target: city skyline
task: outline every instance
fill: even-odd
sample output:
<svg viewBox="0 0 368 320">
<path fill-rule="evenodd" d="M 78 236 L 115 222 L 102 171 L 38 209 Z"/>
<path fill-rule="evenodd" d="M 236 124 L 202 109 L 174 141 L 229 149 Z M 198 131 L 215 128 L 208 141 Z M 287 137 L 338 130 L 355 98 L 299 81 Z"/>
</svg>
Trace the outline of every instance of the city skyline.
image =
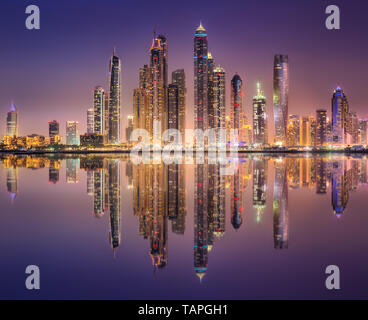
<svg viewBox="0 0 368 320">
<path fill-rule="evenodd" d="M 188 113 L 187 117 L 187 127 L 192 127 L 190 119 L 194 119 L 193 92 L 192 84 L 191 45 L 194 29 L 200 19 L 208 32 L 211 52 L 215 52 L 216 62 L 225 68 L 227 75 L 226 92 L 229 93 L 229 78 L 237 72 L 245 82 L 246 93 L 244 104 L 247 117 L 251 121 L 252 98 L 256 91 L 256 82 L 261 81 L 267 99 L 267 112 L 272 111 L 272 77 L 271 72 L 273 55 L 281 52 L 289 54 L 290 74 L 290 91 L 289 114 L 314 115 L 317 109 L 330 109 L 330 91 L 340 85 L 348 95 L 351 108 L 357 112 L 359 116 L 364 117 L 364 103 L 363 86 L 367 67 L 361 58 L 359 52 L 365 45 L 357 41 L 357 37 L 352 34 L 352 28 L 347 25 L 339 31 L 331 32 L 323 29 L 323 10 L 315 4 L 297 4 L 301 8 L 309 8 L 307 16 L 310 20 L 311 28 L 303 30 L 312 37 L 319 30 L 319 38 L 308 42 L 317 44 L 305 52 L 313 55 L 313 61 L 327 71 L 311 81 L 311 70 L 306 70 L 307 57 L 298 51 L 302 42 L 293 36 L 295 31 L 285 30 L 282 25 L 277 27 L 284 31 L 285 37 L 278 43 L 270 40 L 273 34 L 270 30 L 268 21 L 264 27 L 251 31 L 243 28 L 248 24 L 258 26 L 257 22 L 251 19 L 244 26 L 240 21 L 234 24 L 243 26 L 239 32 L 239 38 L 251 40 L 246 47 L 243 41 L 239 40 L 240 49 L 235 53 L 226 49 L 231 38 L 226 39 L 224 30 L 220 30 L 214 23 L 213 14 L 210 9 L 191 18 L 188 24 L 178 25 L 177 32 L 173 33 L 164 21 L 158 24 L 158 30 L 166 35 L 169 43 L 170 53 L 169 72 L 182 68 L 186 71 L 188 93 L 187 100 Z M 124 46 L 116 41 L 108 41 L 98 49 L 100 59 L 91 59 L 97 68 L 88 72 L 96 75 L 97 69 L 99 74 L 90 80 L 79 82 L 77 87 L 79 94 L 75 96 L 74 89 L 70 89 L 73 99 L 73 103 L 58 98 L 57 88 L 51 88 L 48 92 L 48 109 L 40 112 L 42 104 L 37 102 L 40 97 L 26 93 L 33 88 L 33 84 L 23 85 L 21 80 L 18 90 L 13 89 L 11 83 L 6 83 L 1 87 L 10 87 L 1 98 L 0 111 L 4 114 L 8 111 L 10 102 L 13 98 L 21 113 L 20 120 L 20 135 L 36 133 L 46 135 L 47 131 L 47 121 L 57 119 L 61 124 L 68 120 L 78 121 L 81 125 L 80 133 L 86 132 L 85 112 L 94 105 L 90 93 L 96 85 L 100 84 L 107 90 L 106 67 L 111 47 L 115 45 L 123 62 L 122 93 L 122 131 L 126 127 L 127 115 L 132 113 L 132 91 L 135 86 L 136 71 L 144 61 L 141 57 L 147 55 L 147 45 L 151 40 L 153 22 L 148 21 L 144 25 L 139 27 L 133 43 L 132 52 L 136 58 Z M 337 52 L 325 52 L 336 39 L 345 35 L 344 40 L 356 49 L 347 53 L 355 58 L 345 59 Z M 39 62 L 36 56 L 34 63 L 25 69 L 24 79 L 28 79 L 32 70 L 37 67 L 42 75 L 44 66 L 48 64 L 47 59 Z M 68 70 L 69 77 L 79 79 L 85 72 L 78 66 Z M 356 5 L 349 8 L 344 8 L 348 20 L 360 13 Z M 256 35 L 262 35 L 257 59 L 251 63 L 256 52 L 251 44 L 258 43 Z M 279 12 L 288 1 L 284 1 L 278 9 L 269 3 L 270 9 Z M 338 72 L 332 67 L 339 60 L 343 68 Z M 53 14 L 56 7 L 50 5 L 45 9 L 46 13 Z M 69 51 L 70 67 L 77 61 Z M 4 133 L 4 122 L 1 114 L 0 119 L 0 130 Z M 226 101 L 227 114 L 230 100 L 227 94 Z M 21 34 L 21 38 L 29 38 L 30 34 Z M 37 50 L 27 50 L 35 56 Z M 45 26 L 52 27 L 49 21 L 45 21 Z M 11 38 L 6 38 L 6 42 L 15 42 Z M 56 76 L 64 77 L 63 73 L 55 73 Z M 285 41 L 288 35 L 293 41 Z M 270 126 L 271 138 L 274 126 Z M 15 32 L 22 32 L 15 27 Z M 251 8 L 258 7 L 254 3 Z M 62 81 L 62 87 L 67 85 Z M 60 101 L 66 101 L 60 106 Z M 225 16 L 229 17 L 226 9 Z M 81 66 L 86 65 L 83 60 Z M 9 4 L 10 8 L 16 6 Z M 61 115 L 61 110 L 66 111 Z M 38 104 L 30 108 L 34 103 Z M 294 16 L 299 14 L 294 12 Z"/>
</svg>

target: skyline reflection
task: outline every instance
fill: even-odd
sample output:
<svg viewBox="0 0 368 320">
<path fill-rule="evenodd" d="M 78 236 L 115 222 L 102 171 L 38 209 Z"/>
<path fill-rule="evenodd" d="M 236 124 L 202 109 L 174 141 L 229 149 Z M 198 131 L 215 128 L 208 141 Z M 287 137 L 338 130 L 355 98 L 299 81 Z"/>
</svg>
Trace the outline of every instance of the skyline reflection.
<svg viewBox="0 0 368 320">
<path fill-rule="evenodd" d="M 228 227 L 240 232 L 248 232 L 249 224 L 244 223 L 247 217 L 258 225 L 263 224 L 268 205 L 272 202 L 273 246 L 275 250 L 287 250 L 293 241 L 290 237 L 292 216 L 299 213 L 289 211 L 289 196 L 299 189 L 306 189 L 314 193 L 316 197 L 330 197 L 331 204 L 330 211 L 338 219 L 343 218 L 344 213 L 349 204 L 350 194 L 358 190 L 360 186 L 368 183 L 366 156 L 329 155 L 309 157 L 301 157 L 297 155 L 279 156 L 255 155 L 231 159 L 234 165 L 234 174 L 225 176 L 221 172 L 219 163 L 213 163 L 206 158 L 201 164 L 166 164 L 152 160 L 149 164 L 134 164 L 127 155 L 71 156 L 26 156 L 2 155 L 0 159 L 1 166 L 6 174 L 6 186 L 12 206 L 28 190 L 22 190 L 18 181 L 24 173 L 23 168 L 34 170 L 47 168 L 48 174 L 49 189 L 61 183 L 60 176 L 65 174 L 66 187 L 79 182 L 79 177 L 85 175 L 87 185 L 84 192 L 92 199 L 93 216 L 102 221 L 106 216 L 109 220 L 107 233 L 114 257 L 124 245 L 123 224 L 129 214 L 136 217 L 136 225 L 128 228 L 135 228 L 137 234 L 146 241 L 148 251 L 140 254 L 149 255 L 154 270 L 163 269 L 169 264 L 169 234 L 181 237 L 193 231 L 193 269 L 197 277 L 202 281 L 211 266 L 211 252 L 226 235 Z M 246 209 L 246 197 L 250 197 L 251 209 Z M 131 202 L 132 211 L 128 210 L 127 201 Z M 122 185 L 124 175 L 126 185 Z"/>
</svg>

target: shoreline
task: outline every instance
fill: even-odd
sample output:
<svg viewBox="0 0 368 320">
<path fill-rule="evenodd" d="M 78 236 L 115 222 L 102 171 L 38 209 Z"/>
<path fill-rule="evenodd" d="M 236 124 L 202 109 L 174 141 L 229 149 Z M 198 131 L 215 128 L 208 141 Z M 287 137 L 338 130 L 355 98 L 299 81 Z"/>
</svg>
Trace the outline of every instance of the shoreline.
<svg viewBox="0 0 368 320">
<path fill-rule="evenodd" d="M 348 154 L 346 155 L 355 154 L 368 154 L 368 150 L 308 150 L 310 151 L 302 150 L 269 150 L 265 151 L 253 150 L 243 150 L 234 152 L 230 151 L 227 151 L 226 154 Z M 79 150 L 71 151 L 73 150 L 49 151 L 31 151 L 9 150 L 0 150 L 0 155 L 6 154 L 15 155 L 42 155 L 65 154 L 79 154 L 83 155 L 88 154 L 130 154 L 131 150 Z M 202 153 L 202 152 L 190 151 L 186 151 L 190 154 Z M 219 152 L 203 151 L 204 154 L 213 153 L 217 153 Z M 154 154 L 154 151 L 144 152 Z M 185 154 L 186 150 L 181 153 Z M 138 153 L 142 155 L 142 152 Z M 164 152 L 160 152 L 161 155 Z"/>
</svg>

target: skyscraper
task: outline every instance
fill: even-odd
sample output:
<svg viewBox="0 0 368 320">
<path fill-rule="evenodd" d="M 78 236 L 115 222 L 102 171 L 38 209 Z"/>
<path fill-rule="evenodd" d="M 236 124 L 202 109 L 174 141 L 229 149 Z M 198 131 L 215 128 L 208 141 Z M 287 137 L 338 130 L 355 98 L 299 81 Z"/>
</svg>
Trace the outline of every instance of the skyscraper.
<svg viewBox="0 0 368 320">
<path fill-rule="evenodd" d="M 107 108 L 106 104 L 105 103 L 105 93 L 104 89 L 100 86 L 97 86 L 94 90 L 94 133 L 99 134 L 106 135 L 105 121 L 105 112 L 106 114 L 105 108 Z"/>
<path fill-rule="evenodd" d="M 149 133 L 154 145 L 161 145 L 161 139 L 159 135 L 165 131 L 167 127 L 167 88 L 165 82 L 167 79 L 165 72 L 167 72 L 167 56 L 165 56 L 167 48 L 167 43 L 166 38 L 163 44 L 162 38 L 154 36 L 150 50 L 149 82 L 148 83 L 148 109 L 146 112 L 146 129 Z M 155 129 L 154 126 L 156 120 L 156 123 L 160 122 L 161 130 Z"/>
<path fill-rule="evenodd" d="M 49 126 L 49 137 L 54 137 L 59 135 L 59 122 L 55 120 L 48 122 Z"/>
<path fill-rule="evenodd" d="M 168 129 L 178 129 L 179 111 L 178 107 L 179 103 L 179 98 L 178 85 L 176 84 L 170 84 L 168 90 Z"/>
<path fill-rule="evenodd" d="M 66 124 L 66 144 L 69 145 L 79 145 L 78 125 L 78 122 L 76 121 L 67 121 Z"/>
<path fill-rule="evenodd" d="M 200 129 L 204 130 L 208 129 L 209 125 L 208 118 L 208 40 L 207 33 L 204 27 L 200 24 L 195 33 L 194 42 L 194 96 L 195 118 L 195 129 Z"/>
<path fill-rule="evenodd" d="M 268 144 L 268 132 L 267 123 L 266 102 L 266 98 L 261 90 L 261 86 L 259 82 L 257 84 L 257 95 L 253 97 L 253 142 L 255 145 L 259 145 L 263 146 Z"/>
<path fill-rule="evenodd" d="M 18 123 L 18 111 L 14 103 L 12 103 L 10 111 L 7 114 L 7 136 L 12 137 L 17 137 L 18 135 L 19 124 Z"/>
<path fill-rule="evenodd" d="M 367 132 L 368 127 L 368 125 L 367 127 L 368 121 L 366 120 L 360 120 L 359 124 L 360 140 L 360 144 L 363 145 L 367 145 L 367 136 L 368 130 Z"/>
<path fill-rule="evenodd" d="M 215 60 L 210 52 L 208 52 L 208 60 L 207 58 L 208 66 L 207 70 L 208 76 L 207 84 L 208 88 L 208 122 L 209 128 L 215 128 L 215 120 L 216 116 L 215 114 L 217 110 L 215 109 L 214 102 L 215 99 L 214 94 L 214 78 Z"/>
<path fill-rule="evenodd" d="M 238 130 L 238 134 L 237 139 L 238 143 L 241 143 L 240 136 L 240 132 L 241 128 L 240 124 L 241 120 L 241 116 L 243 113 L 242 101 L 243 99 L 243 90 L 242 86 L 243 86 L 242 80 L 238 74 L 235 74 L 231 81 L 231 107 L 232 125 L 232 129 L 237 130 Z"/>
<path fill-rule="evenodd" d="M 289 147 L 293 147 L 300 146 L 300 117 L 297 115 L 289 115 L 288 119 L 287 134 L 287 146 Z"/>
<path fill-rule="evenodd" d="M 340 87 L 337 87 L 333 94 L 332 99 L 332 143 L 335 145 L 344 145 L 345 143 L 347 131 L 348 123 L 348 114 L 349 110 L 348 103 L 347 99 L 343 91 Z"/>
<path fill-rule="evenodd" d="M 92 108 L 87 110 L 87 133 L 90 134 L 94 133 L 94 108 L 93 110 Z"/>
<path fill-rule="evenodd" d="M 134 129 L 134 116 L 132 115 L 128 115 L 127 120 L 128 120 L 128 124 L 126 130 L 126 141 L 130 143 L 131 142 L 130 138 L 132 133 Z"/>
<path fill-rule="evenodd" d="M 212 128 L 219 129 L 225 129 L 225 114 L 226 108 L 225 91 L 226 93 L 225 86 L 226 82 L 225 75 L 226 75 L 225 70 L 221 66 L 217 66 L 217 67 L 213 69 L 212 82 L 212 100 L 213 116 L 212 114 L 213 119 Z"/>
<path fill-rule="evenodd" d="M 275 132 L 275 142 L 280 145 L 286 145 L 286 134 L 288 118 L 288 105 L 289 83 L 289 72 L 288 55 L 275 55 L 274 60 L 274 75 L 273 79 L 274 89 L 274 93 L 273 97 L 274 101 L 274 110 Z"/>
<path fill-rule="evenodd" d="M 316 111 L 316 146 L 324 146 L 327 142 L 327 111 L 322 109 Z"/>
<path fill-rule="evenodd" d="M 172 83 L 177 85 L 178 87 L 178 129 L 182 136 L 182 140 L 184 146 L 185 144 L 185 135 L 186 117 L 185 112 L 186 114 L 186 95 L 185 74 L 184 69 L 179 69 L 172 72 Z"/>
<path fill-rule="evenodd" d="M 108 144 L 119 144 L 121 140 L 121 77 L 121 61 L 117 56 L 114 49 L 112 57 L 110 61 L 109 72 L 109 97 L 108 120 Z"/>
</svg>

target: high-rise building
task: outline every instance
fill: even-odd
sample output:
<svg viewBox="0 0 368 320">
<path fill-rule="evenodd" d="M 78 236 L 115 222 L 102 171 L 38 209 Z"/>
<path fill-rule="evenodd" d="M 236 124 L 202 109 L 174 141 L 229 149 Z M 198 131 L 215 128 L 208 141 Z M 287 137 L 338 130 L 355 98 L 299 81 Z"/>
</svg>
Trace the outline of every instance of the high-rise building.
<svg viewBox="0 0 368 320">
<path fill-rule="evenodd" d="M 367 145 L 367 141 L 368 135 L 367 137 L 368 130 L 368 125 L 367 127 L 368 121 L 366 120 L 361 120 L 359 121 L 359 125 L 360 143 L 362 145 Z"/>
<path fill-rule="evenodd" d="M 59 130 L 59 122 L 55 120 L 48 122 L 49 126 L 49 137 L 54 137 L 60 135 Z"/>
<path fill-rule="evenodd" d="M 195 129 L 200 129 L 204 130 L 208 129 L 209 125 L 208 118 L 208 39 L 206 29 L 200 24 L 195 33 L 194 42 L 194 96 L 195 118 Z"/>
<path fill-rule="evenodd" d="M 179 98 L 178 85 L 176 84 L 170 84 L 168 88 L 168 129 L 177 129 L 178 131 L 179 125 L 179 111 L 178 107 L 179 103 Z"/>
<path fill-rule="evenodd" d="M 288 105 L 289 83 L 289 70 L 288 55 L 275 55 L 274 60 L 274 75 L 273 79 L 274 91 L 273 97 L 274 107 L 275 135 L 275 140 L 276 144 L 281 145 L 286 145 L 286 134 L 288 118 Z"/>
<path fill-rule="evenodd" d="M 212 93 L 211 102 L 213 110 L 212 117 L 212 128 L 219 129 L 225 129 L 225 118 L 226 106 L 225 93 L 226 81 L 225 77 L 226 75 L 225 70 L 221 66 L 217 66 L 213 71 L 211 89 Z"/>
<path fill-rule="evenodd" d="M 6 135 L 10 137 L 17 137 L 19 132 L 18 113 L 18 111 L 14 103 L 12 103 L 10 111 L 7 114 L 7 133 Z"/>
<path fill-rule="evenodd" d="M 300 117 L 297 115 L 289 115 L 289 117 L 287 129 L 287 146 L 289 147 L 293 147 L 300 146 Z"/>
<path fill-rule="evenodd" d="M 210 52 L 208 52 L 208 58 L 207 60 L 208 66 L 207 70 L 208 76 L 207 84 L 208 88 L 208 122 L 209 128 L 215 128 L 215 120 L 216 116 L 215 115 L 216 111 L 215 107 L 214 84 L 214 78 L 215 60 Z"/>
<path fill-rule="evenodd" d="M 134 129 L 134 116 L 132 115 L 128 115 L 127 120 L 128 120 L 128 124 L 126 128 L 126 141 L 130 143 L 131 141 L 131 139 L 130 138 L 132 133 Z"/>
<path fill-rule="evenodd" d="M 261 86 L 259 82 L 257 84 L 257 95 L 253 97 L 253 142 L 255 145 L 259 145 L 263 146 L 268 144 L 268 132 L 267 123 L 266 102 L 266 98 L 261 90 Z"/>
<path fill-rule="evenodd" d="M 119 144 L 121 141 L 121 60 L 117 56 L 115 50 L 110 61 L 109 72 L 109 97 L 108 120 L 108 144 Z"/>
<path fill-rule="evenodd" d="M 87 110 L 87 133 L 89 134 L 93 134 L 94 132 L 94 108 L 93 110 L 92 108 Z"/>
<path fill-rule="evenodd" d="M 106 112 L 105 108 L 109 108 L 106 104 L 106 98 L 104 89 L 100 86 L 97 86 L 94 90 L 94 133 L 99 134 L 105 135 L 107 134 L 106 130 L 107 128 L 105 127 L 106 121 L 105 116 Z"/>
<path fill-rule="evenodd" d="M 154 145 L 161 145 L 161 136 L 167 127 L 167 81 L 167 76 L 165 72 L 167 72 L 167 42 L 165 37 L 165 42 L 162 42 L 162 38 L 158 37 L 155 34 L 150 50 L 150 62 L 149 71 L 148 94 L 148 108 L 145 115 L 146 117 L 146 129 L 149 133 Z M 154 128 L 155 122 L 161 124 L 161 130 L 158 128 Z"/>
<path fill-rule="evenodd" d="M 172 83 L 177 85 L 178 87 L 178 129 L 182 136 L 182 140 L 184 146 L 185 144 L 185 138 L 186 116 L 186 95 L 185 74 L 184 69 L 179 69 L 172 72 Z"/>
<path fill-rule="evenodd" d="M 327 141 L 327 111 L 322 109 L 320 109 L 316 111 L 316 146 L 322 146 L 326 145 Z"/>
<path fill-rule="evenodd" d="M 332 143 L 335 145 L 344 145 L 346 138 L 348 126 L 348 114 L 349 110 L 348 101 L 343 91 L 340 87 L 337 87 L 333 94 L 332 99 Z"/>
<path fill-rule="evenodd" d="M 300 145 L 303 146 L 310 146 L 312 145 L 311 140 L 311 123 L 309 117 L 301 117 L 300 120 Z"/>
<path fill-rule="evenodd" d="M 78 123 L 77 121 L 76 121 L 67 121 L 66 124 L 66 144 L 69 145 L 79 145 Z"/>
<path fill-rule="evenodd" d="M 242 142 L 240 138 L 241 134 L 240 132 L 241 130 L 241 116 L 243 113 L 242 101 L 243 99 L 243 84 L 242 80 L 238 74 L 235 74 L 231 81 L 231 115 L 232 129 L 237 130 L 238 130 L 238 134 L 236 138 L 237 142 L 240 143 Z"/>
</svg>

